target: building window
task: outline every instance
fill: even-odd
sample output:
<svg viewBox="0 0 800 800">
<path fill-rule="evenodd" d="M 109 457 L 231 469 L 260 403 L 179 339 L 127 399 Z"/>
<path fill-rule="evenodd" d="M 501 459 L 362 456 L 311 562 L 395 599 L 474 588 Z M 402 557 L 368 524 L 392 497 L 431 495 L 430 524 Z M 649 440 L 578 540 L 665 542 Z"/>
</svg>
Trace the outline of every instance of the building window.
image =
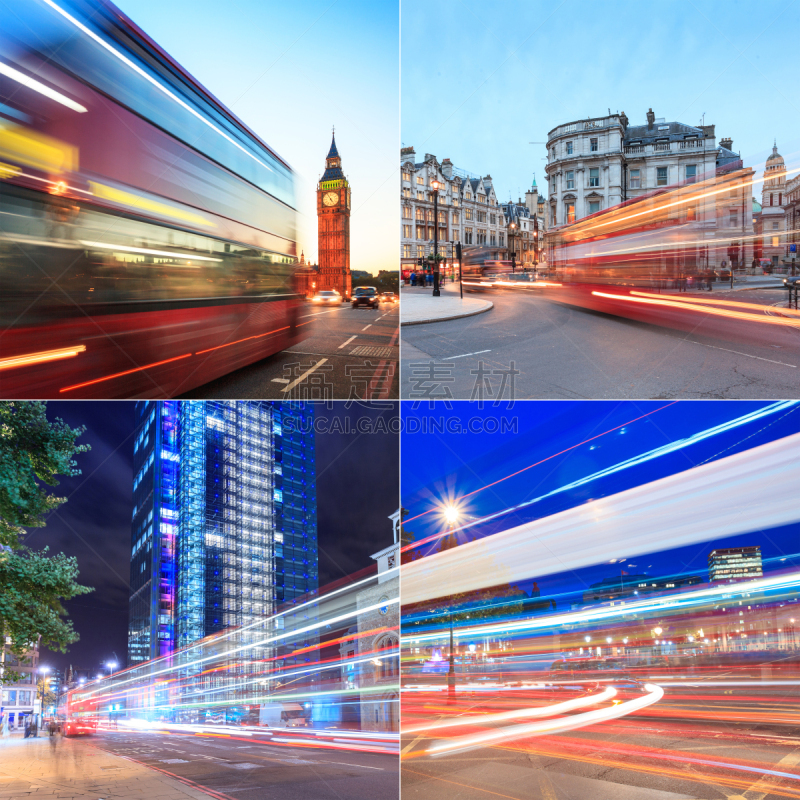
<svg viewBox="0 0 800 800">
<path fill-rule="evenodd" d="M 573 142 L 569 140 L 566 144 L 566 151 L 568 155 L 573 154 Z"/>
<path fill-rule="evenodd" d="M 499 235 L 499 246 L 501 247 L 505 246 L 505 238 L 504 233 L 500 232 Z"/>
<path fill-rule="evenodd" d="M 566 187 L 569 191 L 569 189 L 574 189 L 575 187 L 574 175 L 574 171 L 570 170 L 565 173 L 566 183 Z"/>
<path fill-rule="evenodd" d="M 730 226 L 738 226 L 738 215 L 737 210 L 733 209 L 729 209 L 729 222 Z"/>
<path fill-rule="evenodd" d="M 411 189 L 408 187 L 403 187 L 403 197 L 406 198 L 411 198 Z"/>
<path fill-rule="evenodd" d="M 777 221 L 773 221 L 772 224 L 772 229 L 774 230 L 778 230 L 779 228 L 779 222 Z"/>
<path fill-rule="evenodd" d="M 494 232 L 493 231 L 490 235 L 490 245 L 492 246 L 496 246 L 496 237 Z"/>
<path fill-rule="evenodd" d="M 695 206 L 691 206 L 686 208 L 686 221 L 695 221 L 697 218 L 697 210 Z"/>
<path fill-rule="evenodd" d="M 419 175 L 418 175 L 416 179 L 416 183 L 421 186 L 424 185 L 424 180 L 423 176 Z"/>
<path fill-rule="evenodd" d="M 403 218 L 410 219 L 412 218 L 412 210 L 411 206 L 403 206 Z"/>
<path fill-rule="evenodd" d="M 456 226 L 459 222 L 459 214 L 455 211 L 452 215 L 452 223 Z"/>
<path fill-rule="evenodd" d="M 472 244 L 473 230 L 470 226 L 469 228 L 465 228 L 464 235 L 464 244 Z"/>
<path fill-rule="evenodd" d="M 631 169 L 629 175 L 629 188 L 634 189 L 641 189 L 641 173 L 639 169 Z"/>
<path fill-rule="evenodd" d="M 432 209 L 427 209 L 426 218 L 428 222 L 433 222 L 434 218 Z"/>
<path fill-rule="evenodd" d="M 663 167 L 657 167 L 657 180 L 656 182 L 657 186 L 667 186 L 667 167 L 665 166 Z"/>
<path fill-rule="evenodd" d="M 686 165 L 685 169 L 686 171 L 685 175 L 687 183 L 693 183 L 696 181 L 696 177 L 697 169 L 696 165 Z"/>
<path fill-rule="evenodd" d="M 438 216 L 439 224 L 441 225 L 445 225 L 446 223 L 446 212 L 444 211 L 440 211 L 438 212 Z"/>
<path fill-rule="evenodd" d="M 589 214 L 597 213 L 600 209 L 600 202 L 595 200 L 593 201 L 589 201 Z"/>
<path fill-rule="evenodd" d="M 782 193 L 779 193 L 778 200 L 778 205 L 781 206 L 782 204 Z"/>
<path fill-rule="evenodd" d="M 477 211 L 477 221 L 483 223 L 485 223 L 487 214 L 485 211 Z"/>
<path fill-rule="evenodd" d="M 473 209 L 469 208 L 465 209 L 465 219 L 468 220 L 472 220 L 473 218 Z"/>
<path fill-rule="evenodd" d="M 425 225 L 418 225 L 416 228 L 416 238 L 419 240 L 425 240 Z"/>
<path fill-rule="evenodd" d="M 472 195 L 470 191 L 466 192 L 465 196 L 467 200 L 471 200 L 472 199 Z"/>
<path fill-rule="evenodd" d="M 417 200 L 421 201 L 425 201 L 426 200 L 425 193 L 424 191 L 418 189 L 417 194 Z"/>
<path fill-rule="evenodd" d="M 590 187 L 597 187 L 600 185 L 599 180 L 599 168 L 590 168 L 590 179 L 589 183 Z"/>
<path fill-rule="evenodd" d="M 590 151 L 593 152 L 597 152 L 598 150 L 598 138 L 595 137 L 590 139 Z"/>
<path fill-rule="evenodd" d="M 490 224 L 495 225 L 496 223 L 496 214 L 490 214 Z"/>
<path fill-rule="evenodd" d="M 566 222 L 569 224 L 575 222 L 575 205 L 572 201 L 566 204 Z"/>
<path fill-rule="evenodd" d="M 415 219 L 418 221 L 423 221 L 424 219 L 424 209 L 417 207 L 415 210 Z"/>
<path fill-rule="evenodd" d="M 417 257 L 421 257 L 420 258 L 425 256 L 425 246 L 423 245 L 417 245 Z"/>
<path fill-rule="evenodd" d="M 770 193 L 769 200 L 769 205 L 772 206 L 773 206 L 773 195 L 774 194 Z"/>
<path fill-rule="evenodd" d="M 407 244 L 403 245 L 403 258 L 408 259 L 412 257 L 411 254 L 411 245 Z"/>
<path fill-rule="evenodd" d="M 403 225 L 403 238 L 404 238 L 408 239 L 412 237 L 412 226 L 410 225 Z"/>
<path fill-rule="evenodd" d="M 405 181 L 411 181 L 411 173 L 407 171 L 403 171 L 402 174 L 402 179 Z"/>
</svg>

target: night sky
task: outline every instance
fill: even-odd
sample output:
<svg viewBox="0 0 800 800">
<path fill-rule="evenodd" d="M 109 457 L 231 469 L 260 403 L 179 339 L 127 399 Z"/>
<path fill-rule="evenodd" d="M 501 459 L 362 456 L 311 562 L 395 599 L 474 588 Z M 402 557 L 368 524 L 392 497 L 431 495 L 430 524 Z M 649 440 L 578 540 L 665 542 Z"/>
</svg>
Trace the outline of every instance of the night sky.
<svg viewBox="0 0 800 800">
<path fill-rule="evenodd" d="M 643 453 L 686 438 L 720 424 L 769 407 L 772 403 L 728 401 L 636 402 L 517 402 L 512 409 L 487 407 L 481 413 L 473 403 L 453 403 L 449 411 L 440 404 L 436 410 L 403 408 L 402 465 L 401 478 L 403 505 L 409 512 L 405 527 L 418 540 L 444 530 L 443 516 L 434 512 L 418 517 L 429 509 L 458 498 L 549 457 L 555 457 L 462 501 L 466 522 L 515 506 Z M 646 462 L 547 498 L 458 534 L 463 541 L 497 532 L 638 486 L 800 431 L 800 405 L 795 405 Z M 625 553 L 610 553 L 608 562 L 569 573 L 535 576 L 523 588 L 528 592 L 535 577 L 542 595 L 560 598 L 558 604 L 576 602 L 586 586 L 625 571 L 629 574 L 645 573 L 655 576 L 686 574 L 707 579 L 707 555 L 715 547 L 761 545 L 765 571 L 800 565 L 800 524 L 788 527 L 763 531 L 614 562 Z M 465 434 L 457 430 L 476 417 L 517 423 L 517 431 Z M 452 432 L 431 432 L 430 418 L 449 426 Z M 608 431 L 605 435 L 562 453 L 573 446 Z M 423 423 L 429 427 L 416 432 Z"/>
<path fill-rule="evenodd" d="M 63 402 L 47 403 L 48 419 L 59 417 L 72 427 L 86 426 L 86 433 L 77 441 L 91 445 L 91 451 L 76 457 L 82 474 L 74 478 L 62 478 L 54 493 L 69 500 L 47 518 L 46 527 L 31 529 L 24 543 L 34 549 L 48 547 L 77 557 L 80 569 L 79 582 L 94 587 L 95 591 L 64 604 L 81 639 L 64 654 L 43 651 L 41 662 L 60 670 L 71 664 L 76 668 L 93 669 L 114 657 L 121 667 L 126 664 L 129 570 L 131 538 L 134 403 L 130 401 L 104 402 Z M 316 434 L 319 565 L 320 587 L 374 563 L 369 556 L 392 542 L 391 521 L 387 518 L 398 506 L 399 436 L 389 432 L 388 421 L 398 413 L 396 403 L 370 407 L 340 403 L 318 404 L 315 417 L 336 431 Z M 375 426 L 375 433 L 354 433 L 359 418 L 369 418 Z"/>
</svg>

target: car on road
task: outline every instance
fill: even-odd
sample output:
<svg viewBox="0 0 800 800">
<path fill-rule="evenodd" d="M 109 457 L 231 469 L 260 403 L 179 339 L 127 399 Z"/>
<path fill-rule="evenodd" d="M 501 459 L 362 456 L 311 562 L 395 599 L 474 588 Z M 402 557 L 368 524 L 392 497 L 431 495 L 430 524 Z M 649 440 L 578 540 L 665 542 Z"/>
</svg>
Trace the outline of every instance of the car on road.
<svg viewBox="0 0 800 800">
<path fill-rule="evenodd" d="M 376 288 L 371 286 L 358 287 L 353 290 L 352 297 L 352 307 L 367 306 L 373 308 L 379 308 L 379 297 Z"/>
<path fill-rule="evenodd" d="M 783 279 L 783 286 L 788 289 L 796 287 L 800 284 L 800 276 L 785 276 Z"/>
<path fill-rule="evenodd" d="M 382 303 L 396 304 L 398 301 L 397 295 L 393 292 L 383 292 L 380 296 L 379 300 Z"/>
<path fill-rule="evenodd" d="M 338 291 L 334 290 L 322 290 L 311 298 L 312 302 L 324 304 L 342 304 L 342 297 Z"/>
</svg>

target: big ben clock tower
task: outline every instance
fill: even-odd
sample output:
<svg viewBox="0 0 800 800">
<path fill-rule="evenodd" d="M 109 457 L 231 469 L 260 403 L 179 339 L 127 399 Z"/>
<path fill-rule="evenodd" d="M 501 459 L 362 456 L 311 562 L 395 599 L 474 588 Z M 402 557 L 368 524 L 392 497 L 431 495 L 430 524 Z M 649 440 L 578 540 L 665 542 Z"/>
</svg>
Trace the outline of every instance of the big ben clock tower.
<svg viewBox="0 0 800 800">
<path fill-rule="evenodd" d="M 351 204 L 350 187 L 341 168 L 341 160 L 337 149 L 334 134 L 330 149 L 326 159 L 326 169 L 318 185 L 317 196 L 318 231 L 319 289 L 336 289 L 345 299 L 351 296 L 350 252 L 350 212 Z"/>
</svg>

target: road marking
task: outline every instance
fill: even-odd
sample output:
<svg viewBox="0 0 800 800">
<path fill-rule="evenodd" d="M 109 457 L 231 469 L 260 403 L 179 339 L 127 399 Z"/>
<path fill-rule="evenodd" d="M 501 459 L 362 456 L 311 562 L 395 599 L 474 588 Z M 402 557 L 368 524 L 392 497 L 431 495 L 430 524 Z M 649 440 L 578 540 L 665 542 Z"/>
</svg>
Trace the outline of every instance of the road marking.
<svg viewBox="0 0 800 800">
<path fill-rule="evenodd" d="M 769 359 L 748 354 L 742 352 L 710 345 L 687 339 L 685 341 L 714 349 L 718 349 L 723 351 L 730 352 L 748 357 L 759 360 L 763 360 L 768 362 L 786 366 L 796 369 L 796 365 Z"/>
<path fill-rule="evenodd" d="M 448 357 L 443 358 L 442 360 L 451 360 L 464 357 L 467 357 L 479 354 L 491 352 L 491 350 L 481 350 L 483 351 L 478 351 L 471 353 L 456 356 Z"/>
<path fill-rule="evenodd" d="M 384 771 L 383 768 L 379 768 L 363 765 L 357 765 L 344 762 L 327 761 L 324 763 L 331 763 L 344 765 L 353 767 L 358 768 L 364 768 L 382 771 Z"/>
<path fill-rule="evenodd" d="M 424 734 L 420 734 L 400 751 L 401 755 L 403 755 L 407 752 L 411 750 L 416 744 L 424 738 Z"/>
<path fill-rule="evenodd" d="M 353 336 L 343 343 L 343 344 L 339 345 L 337 349 L 341 349 L 351 342 L 356 338 L 356 335 L 353 335 Z"/>
<path fill-rule="evenodd" d="M 302 319 L 328 313 L 332 313 L 341 309 L 332 309 L 328 311 L 317 312 L 313 314 L 310 314 L 299 317 Z"/>
<path fill-rule="evenodd" d="M 370 323 L 362 329 L 362 332 L 366 330 L 373 325 Z"/>
<path fill-rule="evenodd" d="M 286 384 L 289 383 L 289 379 L 281 378 L 273 378 L 272 381 L 273 382 Z"/>
<path fill-rule="evenodd" d="M 284 393 L 289 391 L 324 364 L 327 360 L 327 358 L 322 358 L 321 360 L 291 383 L 289 384 L 280 391 L 284 392 Z"/>
</svg>

